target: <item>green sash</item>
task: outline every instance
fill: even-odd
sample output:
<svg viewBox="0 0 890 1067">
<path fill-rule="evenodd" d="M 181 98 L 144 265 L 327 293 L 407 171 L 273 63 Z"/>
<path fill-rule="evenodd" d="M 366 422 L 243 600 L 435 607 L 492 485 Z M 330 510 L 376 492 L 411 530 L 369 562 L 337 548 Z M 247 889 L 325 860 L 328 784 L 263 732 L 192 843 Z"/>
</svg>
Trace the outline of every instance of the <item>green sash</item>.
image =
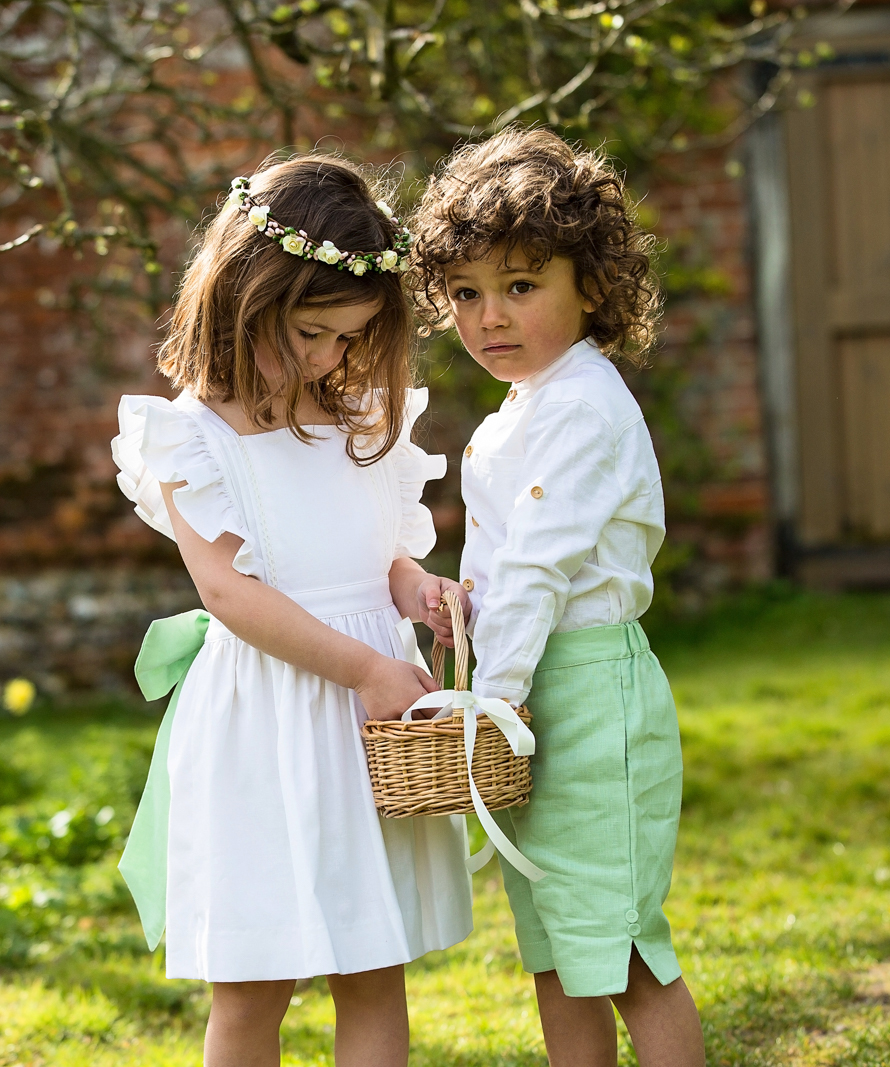
<svg viewBox="0 0 890 1067">
<path fill-rule="evenodd" d="M 152 622 L 147 632 L 135 665 L 135 677 L 146 700 L 155 700 L 174 690 L 159 729 L 146 783 L 126 846 L 118 867 L 134 898 L 149 948 L 153 951 L 159 943 L 166 924 L 167 853 L 170 789 L 167 761 L 171 728 L 180 693 L 189 668 L 203 645 L 210 618 L 206 610 L 196 609 L 185 613 Z"/>
</svg>

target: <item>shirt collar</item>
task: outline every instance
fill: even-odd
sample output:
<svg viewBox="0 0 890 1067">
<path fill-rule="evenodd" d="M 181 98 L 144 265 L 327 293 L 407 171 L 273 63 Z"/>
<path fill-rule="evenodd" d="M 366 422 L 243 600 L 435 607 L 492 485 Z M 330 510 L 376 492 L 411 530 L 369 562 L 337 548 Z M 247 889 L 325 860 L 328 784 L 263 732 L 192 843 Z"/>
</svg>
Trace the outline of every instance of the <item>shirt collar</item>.
<svg viewBox="0 0 890 1067">
<path fill-rule="evenodd" d="M 544 368 L 520 382 L 512 384 L 511 391 L 515 399 L 527 399 L 538 391 L 545 385 L 564 376 L 577 365 L 588 361 L 600 352 L 595 343 L 585 338 L 575 344 L 555 360 Z"/>
</svg>

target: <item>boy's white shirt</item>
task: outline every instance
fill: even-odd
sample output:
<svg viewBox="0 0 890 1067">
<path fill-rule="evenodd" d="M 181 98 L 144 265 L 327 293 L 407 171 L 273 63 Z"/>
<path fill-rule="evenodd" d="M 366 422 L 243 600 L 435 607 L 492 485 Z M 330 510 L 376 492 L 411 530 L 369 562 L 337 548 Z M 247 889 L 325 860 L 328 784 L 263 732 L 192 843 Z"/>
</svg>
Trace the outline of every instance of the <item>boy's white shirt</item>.
<svg viewBox="0 0 890 1067">
<path fill-rule="evenodd" d="M 581 341 L 543 370 L 512 387 L 500 409 L 478 426 L 463 457 L 462 492 L 467 509 L 466 542 L 461 561 L 461 579 L 469 589 L 473 609 L 469 627 L 477 660 L 472 689 L 479 695 L 506 698 L 516 705 L 525 699 L 549 634 L 633 621 L 646 612 L 652 597 L 651 565 L 664 539 L 664 508 L 661 481 L 652 443 L 638 405 L 613 364 L 588 341 Z"/>
</svg>

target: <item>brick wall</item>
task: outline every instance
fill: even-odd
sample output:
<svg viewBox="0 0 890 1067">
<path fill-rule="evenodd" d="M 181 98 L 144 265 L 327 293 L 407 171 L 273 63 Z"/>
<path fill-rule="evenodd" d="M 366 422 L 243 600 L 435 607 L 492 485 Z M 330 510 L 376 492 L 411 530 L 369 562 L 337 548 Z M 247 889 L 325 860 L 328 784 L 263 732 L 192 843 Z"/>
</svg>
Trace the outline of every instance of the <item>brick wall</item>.
<svg viewBox="0 0 890 1067">
<path fill-rule="evenodd" d="M 76 312 L 68 309 L 80 278 L 97 264 L 74 260 L 71 254 L 40 238 L 23 248 L 0 256 L 0 327 L 4 341 L 0 353 L 0 571 L 17 572 L 51 566 L 90 566 L 108 561 L 169 560 L 173 557 L 145 526 L 127 514 L 129 509 L 116 488 L 108 443 L 116 428 L 116 405 L 123 391 L 164 392 L 163 380 L 153 373 L 150 348 L 155 329 L 121 306 L 117 317 L 104 320 L 99 332 L 91 322 L 90 293 L 76 297 L 88 306 Z M 1 232 L 4 240 L 15 233 L 9 224 Z"/>
<path fill-rule="evenodd" d="M 165 383 L 153 370 L 154 325 L 121 310 L 94 330 L 89 306 L 67 311 L 72 285 L 82 273 L 97 266 L 39 241 L 0 258 L 0 554 L 0 679 L 24 672 L 38 675 L 44 688 L 123 685 L 140 635 L 150 617 L 193 606 L 195 597 L 173 545 L 141 523 L 116 487 L 108 443 L 116 430 L 116 406 L 121 392 L 167 393 Z M 692 599 L 731 584 L 765 578 L 771 570 L 766 463 L 759 402 L 744 179 L 728 175 L 737 148 L 685 158 L 653 179 L 645 202 L 660 234 L 679 250 L 670 260 L 701 278 L 671 304 L 655 370 L 628 378 L 651 415 L 666 476 L 671 540 L 693 553 L 678 577 Z M 457 549 L 461 526 L 455 461 L 449 481 L 431 491 L 445 546 Z M 457 453 L 471 427 L 444 411 L 431 419 L 433 447 Z M 681 413 L 680 427 L 663 432 L 664 408 Z M 0 226 L 0 239 L 7 240 L 30 223 L 16 218 L 15 229 Z M 685 450 L 692 458 L 676 467 L 675 456 Z"/>
<path fill-rule="evenodd" d="M 681 159 L 653 179 L 645 205 L 656 217 L 656 230 L 674 251 L 666 258 L 679 274 L 692 276 L 690 291 L 668 303 L 662 346 L 654 359 L 674 371 L 676 404 L 686 423 L 686 430 L 701 447 L 696 466 L 703 480 L 699 486 L 686 485 L 682 470 L 675 487 L 666 471 L 670 537 L 695 547 L 698 581 L 711 588 L 766 579 L 772 572 L 768 471 L 758 373 L 758 359 L 747 194 L 739 144 Z M 654 425 L 657 447 L 667 447 L 656 418 Z M 645 379 L 639 387 L 644 404 L 648 395 Z"/>
</svg>

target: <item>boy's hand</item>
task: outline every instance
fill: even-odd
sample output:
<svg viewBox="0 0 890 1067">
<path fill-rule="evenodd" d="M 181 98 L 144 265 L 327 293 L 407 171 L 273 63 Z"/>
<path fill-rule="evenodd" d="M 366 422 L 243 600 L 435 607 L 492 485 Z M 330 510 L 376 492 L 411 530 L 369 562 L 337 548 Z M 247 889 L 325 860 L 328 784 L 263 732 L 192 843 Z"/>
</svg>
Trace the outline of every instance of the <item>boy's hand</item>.
<svg viewBox="0 0 890 1067">
<path fill-rule="evenodd" d="M 465 624 L 469 619 L 471 608 L 469 597 L 462 585 L 450 579 L 427 574 L 417 586 L 417 597 L 419 620 L 427 625 L 443 645 L 450 648 L 454 647 L 452 623 L 450 611 L 447 606 L 440 607 L 444 590 L 450 590 L 459 597 L 463 611 Z"/>
</svg>

